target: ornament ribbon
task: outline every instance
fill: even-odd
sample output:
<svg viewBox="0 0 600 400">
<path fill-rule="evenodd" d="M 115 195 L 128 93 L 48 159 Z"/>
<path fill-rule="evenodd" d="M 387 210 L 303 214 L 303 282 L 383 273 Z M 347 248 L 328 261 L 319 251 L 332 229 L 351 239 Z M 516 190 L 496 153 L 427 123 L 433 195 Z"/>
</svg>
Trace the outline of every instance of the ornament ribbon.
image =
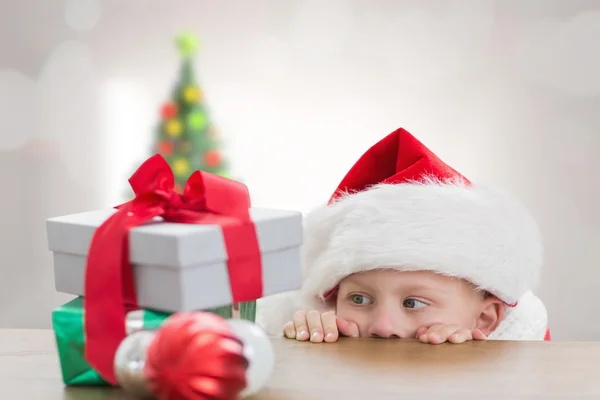
<svg viewBox="0 0 600 400">
<path fill-rule="evenodd" d="M 174 191 L 174 176 L 167 162 L 158 154 L 147 159 L 130 178 L 129 182 L 135 194 L 134 199 L 117 207 L 117 211 L 96 230 L 92 239 L 88 255 L 85 278 L 84 310 L 86 343 L 85 354 L 87 361 L 108 383 L 117 384 L 112 362 L 117 348 L 126 335 L 125 324 L 127 312 L 138 308 L 136 291 L 129 256 L 129 231 L 133 228 L 160 216 L 166 222 L 204 224 L 212 224 L 221 226 L 228 258 L 227 264 L 233 303 L 255 300 L 263 296 L 261 255 L 256 230 L 249 213 L 250 201 L 248 190 L 244 184 L 201 171 L 195 171 L 186 182 L 183 195 Z"/>
</svg>

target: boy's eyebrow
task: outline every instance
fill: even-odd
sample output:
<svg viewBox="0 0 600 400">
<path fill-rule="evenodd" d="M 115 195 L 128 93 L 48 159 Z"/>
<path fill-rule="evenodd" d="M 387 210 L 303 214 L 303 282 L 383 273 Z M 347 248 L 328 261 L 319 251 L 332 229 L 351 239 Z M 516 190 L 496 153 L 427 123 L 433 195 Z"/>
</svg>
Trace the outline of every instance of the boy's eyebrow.
<svg viewBox="0 0 600 400">
<path fill-rule="evenodd" d="M 346 279 L 347 284 L 352 286 L 358 288 L 364 289 L 369 291 L 373 291 L 373 287 L 367 283 L 362 283 L 364 282 L 357 281 L 350 277 Z"/>
<path fill-rule="evenodd" d="M 402 292 L 404 292 L 408 294 L 413 293 L 422 294 L 427 297 L 432 298 L 438 298 L 447 296 L 450 293 L 446 285 L 439 285 L 433 286 L 425 284 L 415 283 L 414 284 L 408 285 L 402 288 Z"/>
<path fill-rule="evenodd" d="M 395 291 L 401 292 L 407 296 L 411 295 L 411 292 L 425 292 L 429 298 L 431 297 L 448 294 L 448 287 L 445 285 L 433 285 L 421 282 L 405 282 L 396 287 Z M 349 287 L 346 291 L 360 290 L 364 290 L 369 292 L 373 292 L 377 291 L 377 288 L 370 284 L 368 279 L 357 279 L 353 276 L 346 278 L 346 282 Z"/>
<path fill-rule="evenodd" d="M 446 291 L 442 289 L 444 288 L 434 288 L 430 286 L 418 284 L 413 284 L 415 285 L 410 285 L 402 288 L 402 291 L 407 293 L 414 292 L 425 292 L 429 293 L 436 294 L 444 293 Z"/>
</svg>

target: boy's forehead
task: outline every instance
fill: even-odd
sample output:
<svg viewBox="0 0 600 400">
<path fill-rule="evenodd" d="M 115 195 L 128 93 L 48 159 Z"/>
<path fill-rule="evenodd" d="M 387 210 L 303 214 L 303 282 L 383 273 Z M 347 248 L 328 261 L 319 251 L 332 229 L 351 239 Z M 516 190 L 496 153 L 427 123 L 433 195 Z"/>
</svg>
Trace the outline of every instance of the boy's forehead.
<svg viewBox="0 0 600 400">
<path fill-rule="evenodd" d="M 344 278 L 344 280 L 353 281 L 368 280 L 375 279 L 380 277 L 384 277 L 388 278 L 391 277 L 408 278 L 415 277 L 415 278 L 422 277 L 433 276 L 437 275 L 433 272 L 425 270 L 402 270 L 395 268 L 391 267 L 387 268 L 383 267 L 385 268 L 380 268 L 354 273 Z"/>
<path fill-rule="evenodd" d="M 371 284 L 380 281 L 384 281 L 388 283 L 403 284 L 421 284 L 425 285 L 430 284 L 440 285 L 449 284 L 455 285 L 461 281 L 467 283 L 465 280 L 425 270 L 413 271 L 403 271 L 391 268 L 383 268 L 352 274 L 343 279 L 340 284 L 344 283 L 349 284 L 353 283 L 358 284 Z"/>
</svg>

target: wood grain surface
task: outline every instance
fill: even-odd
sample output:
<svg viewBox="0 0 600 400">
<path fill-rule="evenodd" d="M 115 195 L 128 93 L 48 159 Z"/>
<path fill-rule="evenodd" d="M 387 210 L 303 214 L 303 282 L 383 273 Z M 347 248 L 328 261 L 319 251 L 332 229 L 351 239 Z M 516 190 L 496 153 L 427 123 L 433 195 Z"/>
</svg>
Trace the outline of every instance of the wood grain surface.
<svg viewBox="0 0 600 400">
<path fill-rule="evenodd" d="M 554 399 L 600 399 L 600 342 L 474 342 L 458 345 L 426 345 L 413 341 L 365 339 L 345 339 L 333 344 L 312 344 L 272 338 L 277 355 L 276 369 L 268 386 L 252 400 L 385 399 L 459 399 L 496 400 L 517 399 L 521 400 Z M 129 399 L 127 395 L 118 390 L 103 388 L 65 388 L 60 378 L 59 364 L 52 332 L 45 330 L 0 330 L 0 399 L 55 400 L 106 400 Z"/>
</svg>

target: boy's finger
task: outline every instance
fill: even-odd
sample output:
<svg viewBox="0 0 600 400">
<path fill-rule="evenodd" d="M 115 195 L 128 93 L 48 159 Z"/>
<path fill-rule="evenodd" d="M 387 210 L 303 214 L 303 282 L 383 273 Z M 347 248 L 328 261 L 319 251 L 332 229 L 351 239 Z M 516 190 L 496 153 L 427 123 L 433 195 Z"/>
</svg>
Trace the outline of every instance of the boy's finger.
<svg viewBox="0 0 600 400">
<path fill-rule="evenodd" d="M 435 325 L 431 327 L 430 326 L 429 330 L 419 337 L 419 340 L 424 343 L 439 344 L 447 341 L 449 336 L 453 334 L 460 329 L 456 326 L 452 325 L 448 326 Z"/>
<path fill-rule="evenodd" d="M 336 320 L 336 324 L 340 334 L 344 336 L 351 337 L 355 337 L 353 338 L 359 337 L 359 332 L 358 325 L 355 323 L 351 321 L 347 321 L 342 319 L 337 318 Z"/>
<path fill-rule="evenodd" d="M 311 310 L 306 314 L 306 318 L 310 334 L 310 342 L 322 342 L 324 337 L 322 324 L 321 319 L 321 314 L 315 310 Z"/>
<path fill-rule="evenodd" d="M 428 329 L 427 327 L 421 327 L 416 331 L 415 338 L 417 339 L 421 338 L 419 337 L 424 334 Z"/>
<path fill-rule="evenodd" d="M 321 319 L 324 331 L 324 338 L 326 342 L 335 342 L 338 338 L 338 330 L 336 322 L 336 316 L 334 312 L 326 312 L 321 315 Z"/>
<path fill-rule="evenodd" d="M 472 331 L 472 338 L 475 340 L 487 340 L 487 336 L 479 329 L 476 329 Z"/>
<path fill-rule="evenodd" d="M 457 344 L 466 342 L 473 339 L 472 335 L 471 330 L 467 329 L 460 329 L 448 337 L 448 341 L 451 343 Z"/>
<path fill-rule="evenodd" d="M 355 322 L 351 321 L 348 321 L 349 331 L 349 336 L 358 338 L 360 335 L 359 327 L 358 326 Z"/>
<path fill-rule="evenodd" d="M 430 341 L 430 335 L 434 334 L 434 332 L 427 330 L 425 332 L 421 334 L 418 338 L 419 341 L 423 343 L 429 343 Z"/>
<path fill-rule="evenodd" d="M 306 312 L 304 311 L 298 311 L 294 313 L 293 320 L 296 332 L 296 339 L 302 341 L 310 339 L 308 325 L 307 327 Z"/>
<path fill-rule="evenodd" d="M 449 325 L 441 328 L 436 331 L 437 335 L 443 340 L 441 341 L 446 341 L 450 336 L 460 331 L 459 327 L 455 325 Z"/>
<path fill-rule="evenodd" d="M 294 322 L 292 321 L 290 321 L 285 324 L 283 329 L 285 337 L 291 339 L 295 339 L 296 337 L 296 330 L 294 326 Z"/>
<path fill-rule="evenodd" d="M 430 333 L 439 331 L 439 330 L 444 328 L 447 325 L 439 324 L 433 324 L 427 328 L 426 332 Z"/>
</svg>

